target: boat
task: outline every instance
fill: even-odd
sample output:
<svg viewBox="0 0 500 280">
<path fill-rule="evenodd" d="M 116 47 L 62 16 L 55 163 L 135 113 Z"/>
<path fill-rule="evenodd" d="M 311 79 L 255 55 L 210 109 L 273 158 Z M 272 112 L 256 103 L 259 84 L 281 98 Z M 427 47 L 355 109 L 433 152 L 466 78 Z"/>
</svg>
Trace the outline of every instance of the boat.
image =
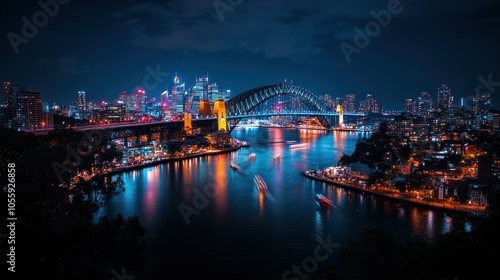
<svg viewBox="0 0 500 280">
<path fill-rule="evenodd" d="M 273 160 L 279 160 L 281 158 L 281 154 L 275 154 L 277 155 L 273 156 Z"/>
<path fill-rule="evenodd" d="M 250 159 L 254 159 L 256 156 L 256 154 L 255 153 L 251 153 L 249 156 Z"/>
<path fill-rule="evenodd" d="M 254 175 L 254 182 L 259 192 L 266 192 L 267 190 L 267 185 L 264 181 L 261 176 L 257 174 L 258 175 Z"/>
<path fill-rule="evenodd" d="M 299 149 L 308 148 L 309 146 L 309 144 L 305 143 L 302 143 L 298 144 L 293 144 L 289 146 L 291 150 L 292 149 Z"/>
<path fill-rule="evenodd" d="M 239 170 L 240 168 L 236 163 L 232 162 L 231 161 L 230 166 L 233 170 Z"/>
<path fill-rule="evenodd" d="M 329 199 L 323 195 L 321 194 L 316 194 L 316 200 L 320 207 L 329 208 L 333 206 L 333 202 Z"/>
</svg>

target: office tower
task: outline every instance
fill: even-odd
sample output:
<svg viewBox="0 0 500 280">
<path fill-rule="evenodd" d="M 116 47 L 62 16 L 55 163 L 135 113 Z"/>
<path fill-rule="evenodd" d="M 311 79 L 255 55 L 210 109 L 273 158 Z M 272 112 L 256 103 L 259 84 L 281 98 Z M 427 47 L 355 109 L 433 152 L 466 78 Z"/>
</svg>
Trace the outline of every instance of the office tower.
<svg viewBox="0 0 500 280">
<path fill-rule="evenodd" d="M 417 110 L 418 105 L 417 107 L 416 101 L 412 101 L 414 100 L 410 98 L 405 100 L 405 112 L 410 114 L 414 114 L 418 111 Z"/>
<path fill-rule="evenodd" d="M 142 89 L 138 89 L 136 92 L 136 100 L 135 108 L 137 113 L 141 113 L 145 112 L 145 103 L 147 98 L 145 90 Z"/>
<path fill-rule="evenodd" d="M 208 75 L 206 76 L 198 76 L 196 77 L 195 86 L 195 94 L 200 97 L 200 99 L 208 100 Z"/>
<path fill-rule="evenodd" d="M 442 86 L 438 88 L 437 97 L 437 101 L 438 109 L 442 111 L 445 111 L 452 108 L 454 105 L 454 97 L 450 88 L 445 84 L 442 85 Z"/>
<path fill-rule="evenodd" d="M 87 111 L 87 106 L 86 95 L 85 91 L 78 91 L 78 110 L 81 114 Z"/>
<path fill-rule="evenodd" d="M 125 115 L 124 120 L 134 120 L 135 118 L 137 98 L 136 99 L 136 94 L 133 94 L 126 91 L 124 91 L 119 93 L 118 102 L 118 103 L 122 103 L 124 105 Z"/>
<path fill-rule="evenodd" d="M 489 92 L 485 93 L 481 93 L 477 92 L 472 96 L 472 100 L 469 102 L 472 104 L 466 104 L 471 106 L 472 111 L 476 114 L 486 114 L 492 107 L 492 101 L 491 96 Z"/>
<path fill-rule="evenodd" d="M 162 94 L 161 92 L 160 98 L 160 102 L 162 107 L 168 107 L 169 105 L 169 97 L 168 90 L 165 90 Z"/>
<path fill-rule="evenodd" d="M 14 85 L 10 82 L 6 81 L 3 85 L 2 92 L 2 103 L 0 103 L 0 126 L 8 128 L 16 128 L 16 116 L 15 107 L 13 103 L 14 99 L 13 90 L 14 92 Z"/>
<path fill-rule="evenodd" d="M 181 79 L 177 76 L 177 72 L 174 78 L 174 83 L 172 87 L 172 93 L 171 91 L 172 99 L 172 107 L 174 108 L 174 112 L 176 113 L 180 113 L 185 111 L 185 100 L 186 96 L 185 87 L 185 83 L 181 82 Z"/>
<path fill-rule="evenodd" d="M 42 128 L 42 111 L 41 96 L 39 91 L 33 90 L 28 91 L 18 91 L 16 95 L 17 121 L 18 129 L 25 130 Z"/>
<path fill-rule="evenodd" d="M 217 84 L 215 83 L 213 84 L 208 85 L 208 99 L 211 105 L 213 105 L 215 101 L 219 99 L 224 99 L 219 96 L 219 89 Z"/>
<path fill-rule="evenodd" d="M 121 122 L 125 120 L 125 106 L 124 104 L 116 103 L 112 103 L 110 104 L 106 104 L 105 106 L 105 110 L 103 111 L 105 120 L 110 123 L 112 123 Z"/>
<path fill-rule="evenodd" d="M 380 113 L 381 111 L 381 109 L 377 101 L 373 98 L 372 94 L 367 94 L 367 96 L 365 100 L 360 102 L 360 104 L 359 111 L 362 113 Z"/>
<path fill-rule="evenodd" d="M 430 93 L 426 92 L 422 92 L 418 100 L 418 106 L 417 104 L 419 114 L 422 116 L 426 117 L 429 116 L 429 113 L 432 109 L 432 99 Z"/>
<path fill-rule="evenodd" d="M 350 94 L 346 95 L 343 101 L 342 105 L 344 112 L 349 113 L 355 113 L 356 111 L 356 103 L 355 94 Z"/>
<path fill-rule="evenodd" d="M 121 92 L 120 92 L 118 96 L 118 101 L 122 101 L 122 102 L 126 103 L 127 99 L 127 92 L 125 91 Z"/>
<path fill-rule="evenodd" d="M 4 105 L 6 107 L 12 107 L 13 105 L 14 97 L 13 92 L 14 86 L 11 82 L 7 81 L 5 82 L 4 82 L 2 90 L 2 105 Z"/>
</svg>

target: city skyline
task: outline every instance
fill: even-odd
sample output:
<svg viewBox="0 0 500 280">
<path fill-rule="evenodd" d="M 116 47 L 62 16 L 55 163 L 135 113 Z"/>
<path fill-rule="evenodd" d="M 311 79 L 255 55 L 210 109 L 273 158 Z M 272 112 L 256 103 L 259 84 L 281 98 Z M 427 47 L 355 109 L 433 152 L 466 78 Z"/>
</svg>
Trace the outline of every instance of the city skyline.
<svg viewBox="0 0 500 280">
<path fill-rule="evenodd" d="M 0 46 L 5 57 L 0 76 L 3 80 L 40 90 L 44 102 L 66 105 L 76 100 L 78 91 L 86 91 L 88 100 L 115 100 L 120 92 L 146 88 L 148 95 L 159 98 L 162 92 L 170 90 L 176 73 L 188 84 L 193 85 L 197 75 L 209 73 L 211 80 L 223 88 L 231 89 L 233 96 L 259 86 L 280 83 L 286 79 L 319 95 L 329 94 L 333 97 L 355 94 L 357 99 L 372 93 L 386 110 L 402 110 L 408 97 L 415 99 L 423 92 L 429 92 L 435 101 L 438 88 L 446 83 L 454 94 L 456 104 L 476 91 L 492 94 L 494 108 L 498 108 L 499 100 L 495 93 L 499 90 L 500 72 L 496 66 L 500 63 L 498 32 L 500 22 L 496 12 L 500 7 L 495 1 L 481 1 L 465 4 L 451 2 L 426 4 L 416 1 L 360 1 L 355 4 L 316 2 L 317 4 L 301 3 L 245 1 L 192 1 L 149 2 L 138 4 L 132 1 L 113 3 L 85 4 L 74 1 L 48 1 L 35 3 L 26 1 L 5 4 L 2 31 L 5 37 Z"/>
</svg>

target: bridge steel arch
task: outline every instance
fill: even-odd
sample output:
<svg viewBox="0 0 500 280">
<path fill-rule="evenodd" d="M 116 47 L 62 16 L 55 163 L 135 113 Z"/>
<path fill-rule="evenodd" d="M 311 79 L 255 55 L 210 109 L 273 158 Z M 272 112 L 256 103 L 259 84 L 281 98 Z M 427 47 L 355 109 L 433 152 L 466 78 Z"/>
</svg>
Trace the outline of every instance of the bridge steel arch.
<svg viewBox="0 0 500 280">
<path fill-rule="evenodd" d="M 271 85 L 263 86 L 246 91 L 232 98 L 225 102 L 226 110 L 227 114 L 236 115 L 246 115 L 259 105 L 269 99 L 280 94 L 289 95 L 300 100 L 309 110 L 318 112 L 331 113 L 331 112 L 325 104 L 317 95 L 302 87 L 289 84 L 277 84 Z M 326 117 L 318 117 L 319 121 L 326 127 L 331 127 L 331 121 L 328 121 Z"/>
</svg>

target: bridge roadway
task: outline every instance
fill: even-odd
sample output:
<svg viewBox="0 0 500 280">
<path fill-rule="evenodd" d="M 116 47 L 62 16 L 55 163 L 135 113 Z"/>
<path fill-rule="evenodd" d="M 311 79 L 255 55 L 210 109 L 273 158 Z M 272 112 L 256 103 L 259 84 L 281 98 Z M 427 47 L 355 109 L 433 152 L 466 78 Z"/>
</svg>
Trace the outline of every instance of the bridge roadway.
<svg viewBox="0 0 500 280">
<path fill-rule="evenodd" d="M 144 133 L 159 132 L 163 132 L 171 129 L 179 131 L 183 129 L 184 120 L 171 120 L 167 121 L 137 122 L 126 122 L 84 126 L 75 126 L 71 128 L 77 131 L 102 131 L 106 133 L 117 133 L 117 135 L 111 138 L 117 138 L 136 135 L 133 131 Z M 257 118 L 283 115 L 284 116 L 325 116 L 338 117 L 338 113 L 326 113 L 310 111 L 282 111 L 278 112 L 268 111 L 263 112 L 257 112 L 248 114 L 232 115 L 227 116 L 228 120 L 239 120 L 247 118 Z M 212 116 L 208 117 L 200 117 L 192 119 L 192 124 L 194 129 L 199 128 L 208 128 L 212 132 L 217 130 L 215 127 L 217 123 L 216 118 L 217 117 Z M 39 136 L 47 135 L 53 128 L 27 130 L 25 131 Z M 365 116 L 364 114 L 354 113 L 345 113 L 344 116 Z M 232 131 L 233 127 L 228 130 Z"/>
</svg>

